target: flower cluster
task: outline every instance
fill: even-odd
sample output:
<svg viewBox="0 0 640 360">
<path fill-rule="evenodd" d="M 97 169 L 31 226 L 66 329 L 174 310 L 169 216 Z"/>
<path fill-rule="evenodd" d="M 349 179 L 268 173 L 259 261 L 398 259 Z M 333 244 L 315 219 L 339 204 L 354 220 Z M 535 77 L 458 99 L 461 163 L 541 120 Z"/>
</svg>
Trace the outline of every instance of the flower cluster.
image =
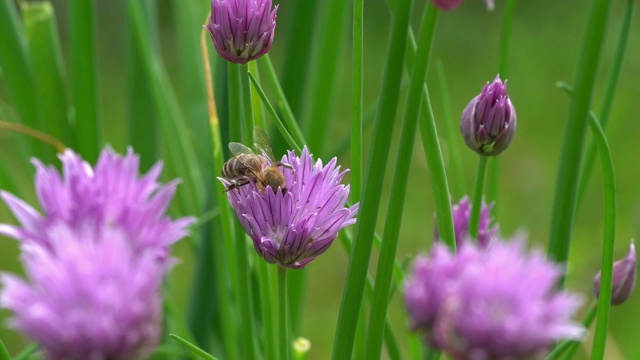
<svg viewBox="0 0 640 360">
<path fill-rule="evenodd" d="M 244 64 L 265 54 L 270 48 L 273 41 L 277 8 L 271 9 L 272 4 L 271 0 L 212 0 L 212 6 L 210 18 L 205 27 L 208 31 L 219 55 L 226 60 L 235 63 Z"/>
<path fill-rule="evenodd" d="M 558 339 L 580 339 L 585 330 L 570 319 L 582 302 L 578 296 L 565 292 L 557 292 L 554 287 L 562 272 L 558 266 L 547 261 L 542 254 L 535 252 L 529 254 L 525 252 L 523 239 L 506 242 L 496 239 L 485 250 L 468 243 L 463 244 L 458 254 L 452 254 L 443 244 L 435 244 L 429 257 L 420 257 L 416 260 L 412 274 L 405 286 L 405 299 L 413 330 L 426 330 L 429 342 L 458 359 L 505 359 L 534 357 L 545 351 Z"/>
<path fill-rule="evenodd" d="M 465 242 L 469 241 L 469 224 L 471 213 L 472 205 L 467 196 L 465 196 L 456 204 L 452 205 L 452 213 L 455 233 L 456 247 L 461 247 Z M 491 241 L 498 233 L 498 225 L 491 226 L 491 212 L 493 204 L 487 205 L 483 202 L 480 214 L 477 243 L 481 247 L 487 247 Z M 440 241 L 437 226 L 434 231 L 434 241 Z"/>
<path fill-rule="evenodd" d="M 61 155 L 63 176 L 53 167 L 46 167 L 36 159 L 36 192 L 44 215 L 9 193 L 2 193 L 2 197 L 22 226 L 0 224 L 0 233 L 19 239 L 28 282 L 8 273 L 2 276 L 3 289 L 0 295 L 1 305 L 13 311 L 15 315 L 10 324 L 43 345 L 49 359 L 145 359 L 157 344 L 161 330 L 162 311 L 160 289 L 163 278 L 173 262 L 169 255 L 170 245 L 187 234 L 186 227 L 194 221 L 191 217 L 173 221 L 164 215 L 176 189 L 176 181 L 162 187 L 157 181 L 163 166 L 158 162 L 145 176 L 138 177 L 139 159 L 130 148 L 126 156 L 121 157 L 105 147 L 94 169 L 69 149 Z"/>
<path fill-rule="evenodd" d="M 346 171 L 341 172 L 335 157 L 325 166 L 320 159 L 314 162 L 306 147 L 298 158 L 292 150 L 282 158 L 282 162 L 291 165 L 291 169 L 282 168 L 287 190 L 277 189 L 275 192 L 268 186 L 263 194 L 254 182 L 227 192 L 228 198 L 239 220 L 252 239 L 257 253 L 270 263 L 276 263 L 292 268 L 301 268 L 327 250 L 337 236 L 339 229 L 355 223 L 358 204 L 345 208 L 350 188 L 340 183 Z M 228 188 L 230 183 L 224 179 L 220 179 Z M 271 164 L 265 156 L 266 167 Z"/>
</svg>

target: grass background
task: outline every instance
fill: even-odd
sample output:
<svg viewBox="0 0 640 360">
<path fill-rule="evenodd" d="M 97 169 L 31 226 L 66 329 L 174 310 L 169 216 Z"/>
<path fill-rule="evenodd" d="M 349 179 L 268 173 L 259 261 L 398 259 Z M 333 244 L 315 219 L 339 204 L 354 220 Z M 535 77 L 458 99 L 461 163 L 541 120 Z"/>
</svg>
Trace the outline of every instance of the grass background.
<svg viewBox="0 0 640 360">
<path fill-rule="evenodd" d="M 572 81 L 587 10 L 586 3 L 576 0 L 548 1 L 521 1 L 517 3 L 509 62 L 509 93 L 518 114 L 518 131 L 510 148 L 501 155 L 501 177 L 498 210 L 495 217 L 503 234 L 510 235 L 519 230 L 528 232 L 532 247 L 546 247 L 560 149 L 569 98 L 554 87 L 555 81 Z M 456 10 L 440 15 L 432 61 L 442 59 L 447 76 L 453 112 L 457 119 L 463 108 L 497 72 L 503 4 L 498 0 L 495 12 L 488 13 L 482 1 L 468 0 Z M 613 155 L 618 189 L 617 258 L 626 254 L 628 241 L 640 231 L 640 168 L 636 159 L 640 90 L 637 80 L 640 75 L 640 27 L 635 23 L 607 132 Z M 125 4 L 123 0 L 97 1 L 97 32 L 99 103 L 104 140 L 121 153 L 128 144 L 126 89 L 129 74 L 125 70 Z M 310 273 L 302 331 L 312 342 L 311 359 L 326 359 L 330 356 L 348 258 L 341 246 L 337 245 L 305 269 Z M 568 288 L 591 298 L 592 277 L 599 269 L 603 222 L 603 198 L 600 166 L 597 162 L 589 190 L 577 217 L 568 270 Z M 416 144 L 411 173 L 398 252 L 400 261 L 427 250 L 432 240 L 434 211 L 426 164 L 420 143 Z M 364 109 L 374 102 L 379 93 L 389 25 L 389 15 L 384 1 L 365 2 L 364 47 Z M 159 33 L 148 35 L 158 39 L 162 55 L 184 110 L 188 103 L 187 92 L 181 85 L 180 42 L 172 12 L 185 1 L 196 1 L 204 11 L 192 24 L 199 29 L 206 15 L 207 2 L 199 0 L 157 0 Z M 638 351 L 636 324 L 640 321 L 640 301 L 634 294 L 625 305 L 612 308 L 607 359 L 630 358 Z M 344 33 L 347 40 L 343 47 L 337 39 L 335 53 L 340 58 L 339 83 L 332 95 L 336 101 L 331 113 L 329 139 L 341 138 L 351 130 L 351 34 Z M 20 194 L 33 204 L 32 168 L 19 153 L 19 135 L 2 131 L 0 135 L 0 155 L 6 164 L 4 172 L 19 185 Z M 191 247 L 184 240 L 174 248 L 174 255 L 182 261 L 173 271 L 170 282 L 178 304 L 186 312 L 194 265 Z M 621 22 L 623 5 L 622 0 L 614 4 L 596 88 L 594 110 L 598 110 Z M 282 58 L 286 49 L 297 44 L 287 44 L 286 34 L 294 0 L 281 0 L 274 43 L 270 54 L 281 77 L 288 71 Z M 16 241 L 0 237 L 0 271 L 21 272 Z M 64 0 L 53 1 L 65 62 L 69 66 L 68 3 Z M 433 65 L 428 74 L 428 83 L 440 133 L 442 129 L 443 108 Z M 0 76 L 0 114 L 4 120 L 15 120 L 15 115 L 2 76 L 12 69 L 2 69 Z M 401 316 L 402 302 L 396 294 L 389 308 L 393 328 L 397 331 L 401 346 L 406 346 Z M 467 190 L 471 189 L 476 163 L 476 154 L 466 148 L 462 150 Z M 0 335 L 12 354 L 26 344 L 22 336 L 1 326 Z M 15 222 L 3 205 L 0 209 L 0 222 Z M 345 151 L 337 154 L 341 165 L 348 167 L 349 156 Z M 335 152 L 335 142 L 329 140 L 323 159 Z M 380 215 L 383 221 L 387 197 L 385 192 Z M 421 11 L 420 0 L 415 12 L 415 26 Z M 392 179 L 388 175 L 384 192 L 388 191 Z M 367 145 L 369 131 L 365 131 L 365 150 Z M 447 161 L 446 143 L 441 144 Z M 375 269 L 375 251 L 370 269 Z M 394 140 L 391 157 L 395 157 Z M 586 356 L 582 349 L 577 357 Z M 457 200 L 464 194 L 453 194 Z M 587 341 L 583 349 L 591 349 Z M 0 312 L 3 319 L 9 314 Z"/>
</svg>

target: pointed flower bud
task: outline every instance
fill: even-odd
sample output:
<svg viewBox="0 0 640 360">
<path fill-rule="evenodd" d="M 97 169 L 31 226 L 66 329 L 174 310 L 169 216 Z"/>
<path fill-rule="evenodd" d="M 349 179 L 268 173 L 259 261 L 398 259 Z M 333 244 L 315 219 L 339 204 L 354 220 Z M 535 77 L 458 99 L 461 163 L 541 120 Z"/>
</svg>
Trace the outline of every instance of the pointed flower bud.
<svg viewBox="0 0 640 360">
<path fill-rule="evenodd" d="M 456 245 L 457 248 L 461 247 L 464 243 L 468 241 L 469 235 L 469 224 L 472 206 L 467 196 L 464 196 L 458 204 L 453 204 L 452 211 L 454 225 Z M 485 248 L 489 245 L 491 241 L 498 234 L 498 225 L 491 226 L 491 211 L 494 205 L 493 203 L 488 205 L 483 201 L 481 209 L 478 231 L 477 243 L 480 248 Z M 437 225 L 434 230 L 434 241 L 440 241 Z"/>
<path fill-rule="evenodd" d="M 244 64 L 265 54 L 271 47 L 274 34 L 277 6 L 271 12 L 272 0 L 212 0 L 212 6 L 210 18 L 205 27 L 209 32 L 215 47 L 219 55 L 226 60 L 235 63 Z"/>
<path fill-rule="evenodd" d="M 506 81 L 503 83 L 498 74 L 493 83 L 485 85 L 480 95 L 476 96 L 467 106 L 463 112 L 460 125 L 461 131 L 467 145 L 479 154 L 484 156 L 497 155 L 507 148 L 511 141 L 516 129 L 516 112 L 508 96 Z"/>
<path fill-rule="evenodd" d="M 612 292 L 611 303 L 613 305 L 623 304 L 630 295 L 635 287 L 636 281 L 636 253 L 634 245 L 632 241 L 627 256 L 615 262 L 613 266 Z M 601 272 L 598 272 L 594 280 L 594 294 L 597 299 L 599 297 L 601 278 Z"/>
</svg>

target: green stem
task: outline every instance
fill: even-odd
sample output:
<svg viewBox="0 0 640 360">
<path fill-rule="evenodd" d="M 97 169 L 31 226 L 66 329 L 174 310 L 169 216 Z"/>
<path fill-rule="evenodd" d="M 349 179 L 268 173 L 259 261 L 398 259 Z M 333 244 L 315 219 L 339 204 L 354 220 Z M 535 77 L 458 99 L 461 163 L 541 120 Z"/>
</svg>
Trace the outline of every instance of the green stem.
<svg viewBox="0 0 640 360">
<path fill-rule="evenodd" d="M 272 105 L 269 101 L 264 91 L 252 73 L 249 73 L 249 77 L 257 93 L 273 119 L 276 127 L 287 142 L 290 147 L 295 149 L 300 154 L 302 150 L 298 144 L 282 122 L 276 111 Z"/>
<path fill-rule="evenodd" d="M 502 79 L 507 79 L 508 75 L 508 66 L 509 52 L 511 43 L 513 19 L 515 11 L 516 0 L 507 0 L 505 5 L 501 38 L 501 45 L 499 69 L 498 72 Z M 488 172 L 487 191 L 487 202 L 494 202 L 493 213 L 497 214 L 498 205 L 499 185 L 500 161 L 500 157 L 492 157 L 489 161 Z"/>
<path fill-rule="evenodd" d="M 264 67 L 266 71 L 267 80 L 270 86 L 275 93 L 275 95 L 278 100 L 277 104 L 282 113 L 282 119 L 286 127 L 291 133 L 297 144 L 302 145 L 307 144 L 304 138 L 304 136 L 297 122 L 285 95 L 279 82 L 272 63 L 268 54 L 267 54 L 259 60 Z"/>
<path fill-rule="evenodd" d="M 455 249 L 455 235 L 451 208 L 450 193 L 446 177 L 446 173 L 443 160 L 433 113 L 428 90 L 424 83 L 422 95 L 422 110 L 420 114 L 420 132 L 424 150 L 427 161 L 434 198 L 437 225 L 441 238 L 451 249 Z M 405 60 L 407 69 L 412 69 L 414 64 L 417 47 L 413 32 L 409 29 L 408 36 L 409 44 L 407 54 Z M 388 3 L 393 2 L 389 0 Z"/>
<path fill-rule="evenodd" d="M 484 185 L 484 180 L 488 161 L 488 157 L 484 156 L 479 156 L 478 168 L 477 169 L 475 181 L 474 188 L 471 213 L 469 223 L 469 235 L 473 238 L 477 240 L 479 227 L 480 216 L 482 205 L 482 201 Z"/>
<path fill-rule="evenodd" d="M 392 276 L 405 198 L 410 167 L 405 165 L 411 162 L 415 140 L 423 87 L 425 81 L 437 18 L 439 11 L 428 2 L 425 8 L 421 26 L 418 52 L 414 64 L 400 141 L 386 221 L 383 236 L 385 240 L 382 244 L 376 274 L 376 281 L 370 314 L 370 319 L 365 358 L 370 359 L 379 358 L 382 350 L 382 342 Z"/>
<path fill-rule="evenodd" d="M 259 261 L 257 265 L 257 269 L 260 293 L 260 300 L 263 323 L 264 345 L 264 358 L 267 360 L 275 360 L 279 359 L 278 352 L 278 333 L 276 315 L 273 310 L 274 308 L 274 302 L 278 304 L 278 299 L 273 299 L 272 294 L 273 284 L 271 280 L 271 270 L 275 270 L 273 266 L 265 261 Z"/>
<path fill-rule="evenodd" d="M 396 11 L 392 21 L 390 40 L 382 85 L 382 92 L 373 137 L 364 186 L 359 216 L 359 220 L 356 225 L 354 248 L 351 254 L 348 272 L 339 315 L 333 351 L 333 360 L 351 358 L 359 311 L 362 304 L 363 290 L 365 284 L 381 196 L 382 185 L 387 163 L 391 138 L 397 107 L 404 60 L 406 39 L 413 0 L 397 1 Z"/>
<path fill-rule="evenodd" d="M 241 84 L 243 113 L 242 130 L 243 134 L 242 139 L 246 146 L 253 147 L 254 141 L 253 137 L 254 131 L 253 106 L 252 101 L 250 80 L 249 79 L 249 69 L 247 64 L 239 65 L 240 80 Z"/>
<path fill-rule="evenodd" d="M 597 319 L 593 345 L 592 350 L 592 359 L 603 359 L 606 345 L 607 331 L 611 301 L 615 235 L 616 205 L 616 192 L 614 168 L 610 149 L 603 129 L 595 116 L 591 113 L 589 125 L 598 148 L 602 164 L 605 190 L 605 214 L 604 237 L 602 253 L 602 260 L 601 281 L 598 302 Z"/>
<path fill-rule="evenodd" d="M 603 129 L 606 129 L 613 103 L 621 70 L 627 47 L 637 1 L 633 0 L 629 0 L 625 2 L 624 17 L 623 22 L 618 39 L 619 39 L 609 77 L 598 118 Z M 578 210 L 583 202 L 595 161 L 597 146 L 594 139 L 590 143 L 584 160 L 579 182 L 577 206 Z"/>
<path fill-rule="evenodd" d="M 202 359 L 209 360 L 216 360 L 216 358 L 200 348 L 183 338 L 179 336 L 174 334 L 170 334 L 169 336 L 173 339 L 186 347 L 192 352 L 197 355 Z"/>
<path fill-rule="evenodd" d="M 69 31 L 71 55 L 70 59 L 72 74 L 71 84 L 75 114 L 76 134 L 75 144 L 78 152 L 82 154 L 84 159 L 92 163 L 97 159 L 101 143 L 101 122 L 98 108 L 99 98 L 96 39 L 96 1 L 72 0 L 69 6 L 69 16 L 70 22 Z"/>
<path fill-rule="evenodd" d="M 362 157 L 363 151 L 362 147 L 363 113 L 363 6 L 364 0 L 354 0 L 353 17 L 353 92 L 351 142 L 351 197 L 352 201 L 357 201 L 360 197 L 362 185 Z"/>
<path fill-rule="evenodd" d="M 290 355 L 290 344 L 288 330 L 288 325 L 289 321 L 288 316 L 287 293 L 286 272 L 286 268 L 278 263 L 278 299 L 279 329 L 280 359 L 288 360 Z"/>
<path fill-rule="evenodd" d="M 460 123 L 454 120 L 451 110 L 452 106 L 447 84 L 446 76 L 442 60 L 437 60 L 436 65 L 438 80 L 442 101 L 444 120 L 444 135 L 446 140 L 451 166 L 449 172 L 452 176 L 454 180 L 452 183 L 451 190 L 452 195 L 462 196 L 467 193 L 464 179 L 464 169 L 459 149 L 459 144 L 460 134 L 455 125 Z"/>
<path fill-rule="evenodd" d="M 592 0 L 589 18 L 580 55 L 574 83 L 576 90 L 571 102 L 566 124 L 559 168 L 557 179 L 549 238 L 548 254 L 550 258 L 565 267 L 567 263 L 574 221 L 578 178 L 588 118 L 588 113 L 591 102 L 594 82 L 603 45 L 611 2 L 607 0 Z M 560 287 L 564 286 L 564 275 L 559 282 Z"/>
</svg>

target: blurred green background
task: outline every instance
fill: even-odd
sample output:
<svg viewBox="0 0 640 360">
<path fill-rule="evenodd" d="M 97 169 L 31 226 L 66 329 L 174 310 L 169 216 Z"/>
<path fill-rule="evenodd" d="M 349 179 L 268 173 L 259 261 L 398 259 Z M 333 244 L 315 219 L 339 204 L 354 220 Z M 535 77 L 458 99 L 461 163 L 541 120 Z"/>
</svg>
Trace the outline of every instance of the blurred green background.
<svg viewBox="0 0 640 360">
<path fill-rule="evenodd" d="M 509 93 L 518 115 L 518 130 L 512 145 L 501 156 L 501 172 L 498 210 L 494 217 L 500 224 L 501 233 L 508 236 L 519 230 L 527 231 L 532 247 L 546 247 L 560 149 L 569 98 L 553 85 L 559 80 L 572 81 L 587 13 L 587 2 L 576 0 L 552 1 L 517 1 L 508 71 Z M 468 0 L 456 10 L 440 15 L 428 82 L 439 131 L 443 129 L 443 106 L 434 65 L 436 60 L 443 61 L 456 122 L 463 107 L 497 74 L 503 3 L 497 0 L 495 12 L 487 12 L 483 0 Z M 640 168 L 633 158 L 638 152 L 640 97 L 640 26 L 636 23 L 632 28 L 631 38 L 607 132 L 616 168 L 618 207 L 616 258 L 625 255 L 629 242 L 640 230 Z M 129 75 L 126 70 L 125 0 L 97 1 L 97 33 L 99 104 L 104 140 L 121 153 L 128 144 L 126 88 Z M 311 359 L 326 359 L 330 356 L 347 266 L 348 256 L 337 242 L 327 253 L 309 265 L 308 289 L 301 333 L 312 342 Z M 599 269 L 603 228 L 603 184 L 598 161 L 586 197 L 577 217 L 568 270 L 568 288 L 591 299 L 592 277 Z M 429 249 L 432 239 L 434 210 L 426 163 L 421 145 L 417 143 L 411 165 L 411 174 L 398 253 L 401 261 Z M 189 91 L 183 85 L 184 63 L 180 53 L 184 45 L 176 33 L 176 8 L 187 3 L 201 11 L 192 12 L 194 33 L 198 35 L 210 5 L 205 0 L 159 0 L 153 4 L 157 7 L 157 31 L 148 35 L 156 38 L 183 111 L 188 113 Z M 385 1 L 367 1 L 365 5 L 364 43 L 365 109 L 374 103 L 380 91 L 389 24 L 389 15 Z M 342 39 L 336 39 L 335 53 L 340 60 L 337 86 L 326 96 L 328 104 L 335 98 L 328 123 L 330 139 L 341 139 L 349 133 L 351 121 L 351 39 L 349 22 Z M 637 338 L 637 325 L 640 321 L 640 300 L 635 294 L 624 305 L 612 308 L 607 359 L 624 359 L 635 355 L 640 348 Z M 18 148 L 22 135 L 0 131 L 0 155 L 6 164 L 4 177 L 15 179 L 21 196 L 34 203 L 32 167 L 20 157 Z M 181 259 L 171 275 L 170 284 L 180 308 L 186 311 L 194 267 L 193 251 L 186 240 L 174 247 L 174 255 Z M 280 0 L 275 40 L 270 53 L 281 79 L 290 70 L 283 60 L 284 53 L 298 44 L 287 42 L 287 30 L 292 21 L 292 3 L 312 0 Z M 612 59 L 622 18 L 623 0 L 613 3 L 604 54 L 599 71 L 593 108 L 597 111 Z M 69 64 L 68 2 L 64 0 L 54 0 L 53 4 L 67 68 Z M 12 239 L 0 238 L 0 271 L 20 272 L 17 243 Z M 388 309 L 401 345 L 406 350 L 406 332 L 401 318 L 402 302 L 397 293 Z M 10 69 L 0 71 L 0 120 L 15 121 L 15 115 L 3 78 Z M 13 354 L 27 343 L 21 335 L 1 326 L 0 336 Z M 462 148 L 467 189 L 471 188 L 477 159 L 471 150 Z M 314 151 L 326 161 L 336 152 L 337 141 L 331 140 L 322 152 Z M 322 11 L 324 1 L 317 1 L 311 7 L 309 22 Z M 15 222 L 5 207 L 0 205 L 0 222 Z M 340 165 L 349 166 L 349 149 L 337 153 Z M 383 196 L 379 228 L 381 232 L 387 202 Z M 591 346 L 587 339 L 577 357 L 584 358 Z M 419 0 L 414 15 L 415 26 L 425 0 Z M 189 119 L 189 123 L 209 120 L 204 112 L 202 118 Z M 376 250 L 372 255 L 371 270 L 375 272 Z M 441 138 L 446 161 L 448 144 Z M 401 101 L 398 116 L 402 115 L 405 104 Z M 313 49 L 315 43 L 312 35 L 307 40 Z M 385 180 L 387 192 L 391 182 L 389 175 Z M 390 159 L 395 159 L 394 141 Z M 9 314 L 5 311 L 0 313 L 4 320 Z M 457 201 L 465 193 L 455 193 Z M 315 53 L 311 52 L 311 67 Z"/>
</svg>

